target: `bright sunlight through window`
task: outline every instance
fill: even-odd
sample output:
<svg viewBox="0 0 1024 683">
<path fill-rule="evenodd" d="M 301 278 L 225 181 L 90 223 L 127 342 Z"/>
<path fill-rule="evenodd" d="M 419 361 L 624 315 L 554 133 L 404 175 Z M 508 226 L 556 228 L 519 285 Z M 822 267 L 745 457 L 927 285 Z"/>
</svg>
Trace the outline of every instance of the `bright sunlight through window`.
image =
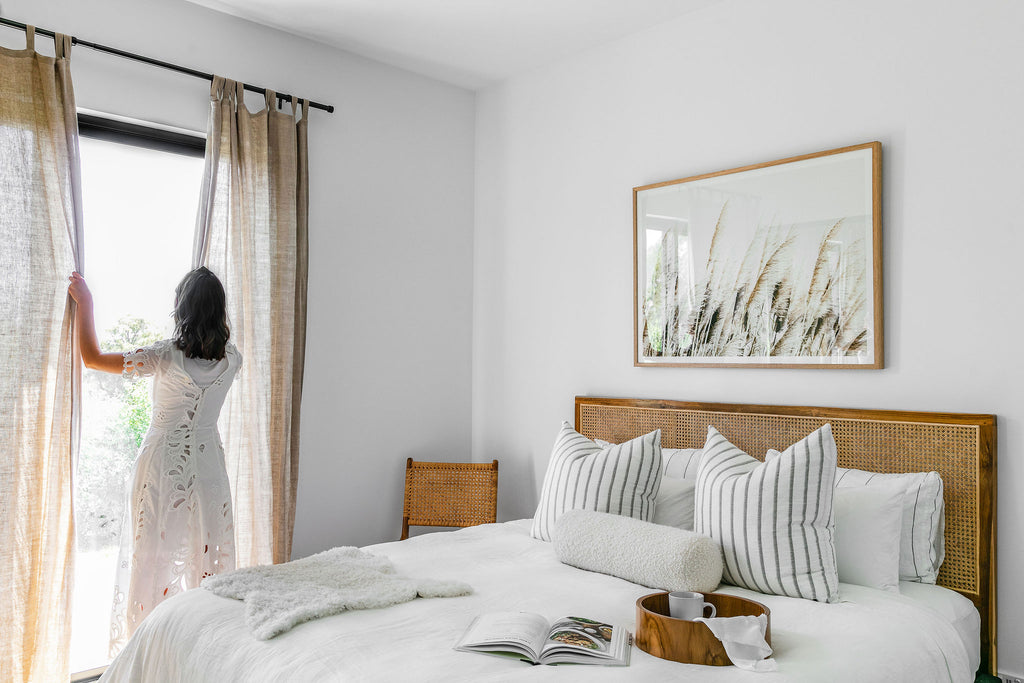
<svg viewBox="0 0 1024 683">
<path fill-rule="evenodd" d="M 168 337 L 173 330 L 172 311 L 175 286 L 191 265 L 192 241 L 204 159 L 81 137 L 84 220 L 85 276 L 95 300 L 95 324 L 103 351 L 121 351 Z M 74 486 L 77 538 L 76 573 L 72 623 L 71 672 L 81 672 L 107 664 L 110 614 L 121 527 L 126 515 L 126 492 L 136 452 L 150 421 L 151 380 L 128 381 L 111 374 L 84 369 L 81 449 Z"/>
</svg>

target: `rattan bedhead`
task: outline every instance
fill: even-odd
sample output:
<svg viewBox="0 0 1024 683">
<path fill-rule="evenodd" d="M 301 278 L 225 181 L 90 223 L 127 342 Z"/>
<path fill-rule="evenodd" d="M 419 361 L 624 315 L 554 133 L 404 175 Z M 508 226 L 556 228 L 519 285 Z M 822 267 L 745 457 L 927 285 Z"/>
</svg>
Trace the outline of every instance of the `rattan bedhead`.
<svg viewBox="0 0 1024 683">
<path fill-rule="evenodd" d="M 826 423 L 830 423 L 836 441 L 840 466 L 880 472 L 906 472 L 937 471 L 943 479 L 946 515 L 945 534 L 945 557 L 937 582 L 970 598 L 981 612 L 982 670 L 996 674 L 995 512 L 996 416 L 826 408 L 702 403 L 654 400 L 576 397 L 576 429 L 585 436 L 620 442 L 661 428 L 663 448 L 700 448 L 704 444 L 708 425 L 712 425 L 736 445 L 761 460 L 768 448 L 782 449 Z"/>
</svg>

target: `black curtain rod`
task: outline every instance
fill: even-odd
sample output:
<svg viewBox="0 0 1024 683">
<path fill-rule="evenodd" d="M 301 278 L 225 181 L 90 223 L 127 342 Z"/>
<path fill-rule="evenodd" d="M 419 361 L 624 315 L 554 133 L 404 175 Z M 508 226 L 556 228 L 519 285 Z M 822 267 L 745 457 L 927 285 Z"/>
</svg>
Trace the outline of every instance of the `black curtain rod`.
<svg viewBox="0 0 1024 683">
<path fill-rule="evenodd" d="M 202 72 L 194 69 L 155 59 L 100 44 L 87 41 L 72 36 L 72 45 L 79 45 L 102 52 L 160 67 L 206 80 L 212 82 L 214 74 Z M 23 30 L 27 29 L 27 25 L 19 22 L 0 17 L 0 24 Z M 308 101 L 309 106 L 330 113 L 334 113 L 334 106 L 312 101 Z M 266 89 L 247 84 L 243 84 L 244 89 L 255 93 L 266 94 Z M 35 32 L 52 38 L 56 35 L 53 31 L 36 27 Z M 285 93 L 276 93 L 277 99 L 283 101 L 290 100 L 292 96 Z"/>
</svg>

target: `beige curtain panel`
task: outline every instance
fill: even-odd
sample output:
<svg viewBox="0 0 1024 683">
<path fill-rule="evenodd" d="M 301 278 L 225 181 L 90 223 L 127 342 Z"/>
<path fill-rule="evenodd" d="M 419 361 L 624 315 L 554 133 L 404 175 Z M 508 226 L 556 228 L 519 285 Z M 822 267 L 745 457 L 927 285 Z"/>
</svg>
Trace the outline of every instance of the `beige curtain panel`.
<svg viewBox="0 0 1024 683">
<path fill-rule="evenodd" d="M 0 49 L 0 229 L 0 476 L 0 681 L 49 683 L 67 680 L 74 536 L 71 491 L 72 472 L 78 444 L 77 416 L 81 371 L 72 340 L 73 304 L 67 294 L 67 277 L 73 269 L 82 270 L 82 223 L 76 111 L 69 67 L 71 36 L 56 34 L 56 58 L 35 53 L 33 27 L 28 27 L 26 50 Z"/>
<path fill-rule="evenodd" d="M 307 102 L 299 109 L 293 99 L 290 113 L 277 110 L 275 93 L 267 91 L 265 107 L 253 114 L 244 105 L 242 84 L 218 77 L 213 80 L 204 177 L 194 245 L 193 268 L 204 264 L 222 279 L 227 292 L 230 333 L 244 360 L 222 411 L 220 424 L 233 500 L 237 567 L 283 562 L 290 560 L 298 468 L 299 411 L 303 376 L 306 319 L 308 170 L 307 157 Z"/>
</svg>

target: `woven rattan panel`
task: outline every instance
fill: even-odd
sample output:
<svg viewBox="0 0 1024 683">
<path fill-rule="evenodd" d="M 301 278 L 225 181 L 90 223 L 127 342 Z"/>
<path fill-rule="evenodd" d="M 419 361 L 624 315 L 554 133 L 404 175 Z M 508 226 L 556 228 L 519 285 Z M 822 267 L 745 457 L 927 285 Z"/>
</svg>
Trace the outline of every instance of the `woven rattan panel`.
<svg viewBox="0 0 1024 683">
<path fill-rule="evenodd" d="M 938 578 L 938 584 L 969 594 L 979 595 L 979 431 L 977 426 L 963 425 L 764 414 L 581 404 L 579 416 L 580 432 L 589 437 L 621 442 L 657 429 L 662 429 L 662 446 L 666 448 L 701 448 L 710 424 L 741 449 L 762 460 L 769 447 L 782 450 L 827 422 L 831 424 L 837 446 L 840 466 L 887 473 L 937 471 L 943 479 L 946 511 L 945 556 Z"/>
<path fill-rule="evenodd" d="M 497 469 L 491 463 L 447 463 L 413 462 L 412 467 L 406 470 L 406 489 L 404 507 L 404 514 L 410 525 L 463 527 L 496 522 Z"/>
</svg>

